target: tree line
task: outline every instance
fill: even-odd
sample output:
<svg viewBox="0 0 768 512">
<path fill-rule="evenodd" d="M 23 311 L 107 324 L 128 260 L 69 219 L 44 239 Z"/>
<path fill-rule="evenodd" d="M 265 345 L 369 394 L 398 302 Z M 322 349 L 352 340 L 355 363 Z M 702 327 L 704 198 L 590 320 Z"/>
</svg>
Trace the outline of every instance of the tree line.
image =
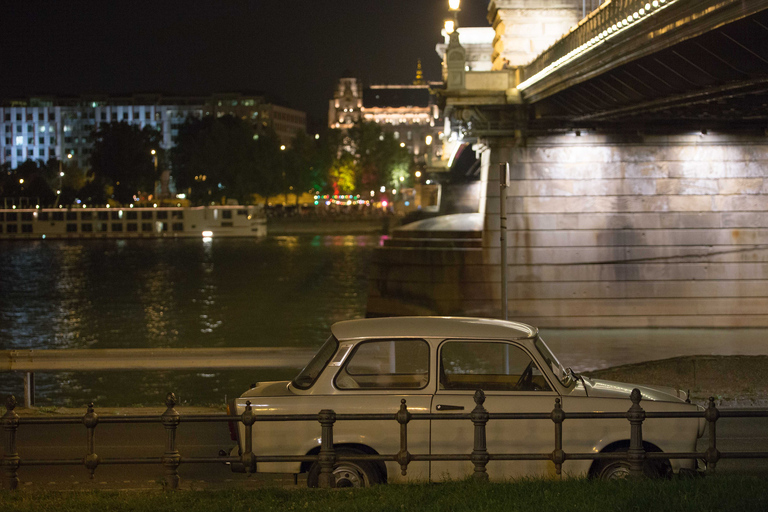
<svg viewBox="0 0 768 512">
<path fill-rule="evenodd" d="M 102 123 L 91 135 L 93 146 L 87 169 L 81 169 L 71 160 L 27 160 L 12 170 L 7 162 L 0 177 L 0 197 L 35 197 L 44 207 L 56 203 L 67 205 L 79 200 L 87 204 L 103 204 L 110 199 L 122 204 L 128 204 L 153 193 L 163 171 L 170 171 L 178 192 L 187 193 L 192 204 L 208 204 L 234 198 L 241 204 L 253 203 L 255 195 L 265 198 L 295 193 L 297 202 L 301 193 L 336 194 L 360 194 L 398 187 L 409 182 L 414 163 L 410 154 L 393 135 L 374 123 L 361 121 L 345 133 L 333 129 L 322 137 L 310 136 L 300 129 L 289 144 L 283 144 L 273 129 L 231 116 L 188 118 L 179 128 L 175 146 L 166 152 L 161 147 L 161 132 L 150 127 L 143 128 L 123 122 Z"/>
</svg>

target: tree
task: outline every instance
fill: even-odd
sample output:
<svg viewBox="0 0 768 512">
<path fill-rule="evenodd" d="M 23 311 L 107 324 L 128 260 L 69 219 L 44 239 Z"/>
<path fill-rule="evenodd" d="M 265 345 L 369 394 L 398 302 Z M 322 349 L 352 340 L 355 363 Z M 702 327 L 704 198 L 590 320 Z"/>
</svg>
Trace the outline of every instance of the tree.
<svg viewBox="0 0 768 512">
<path fill-rule="evenodd" d="M 339 193 L 348 194 L 353 193 L 356 189 L 357 175 L 356 171 L 357 167 L 354 156 L 350 153 L 344 152 L 340 157 L 335 160 L 329 171 L 329 178 L 335 193 Z"/>
<path fill-rule="evenodd" d="M 320 179 L 321 163 L 317 142 L 302 130 L 297 130 L 292 146 L 285 153 L 285 165 L 286 183 L 291 191 L 295 193 L 297 206 L 301 193 L 311 190 L 321 191 L 324 180 Z"/>
<path fill-rule="evenodd" d="M 354 127 L 349 130 L 349 144 L 352 148 L 356 164 L 356 189 L 360 191 L 377 189 L 382 186 L 390 187 L 401 185 L 400 177 L 406 178 L 410 176 L 410 171 L 413 164 L 413 160 L 407 149 L 395 138 L 393 133 L 383 131 L 378 124 L 360 120 Z"/>
<path fill-rule="evenodd" d="M 190 190 L 190 198 L 194 203 L 201 204 L 226 198 L 233 198 L 244 204 L 250 202 L 252 194 L 262 188 L 270 188 L 274 185 L 263 177 L 264 173 L 273 173 L 275 154 L 280 147 L 271 147 L 276 144 L 257 134 L 253 126 L 239 118 L 228 116 L 217 118 L 209 116 L 202 119 L 190 119 L 180 128 L 176 146 L 171 152 L 175 181 L 178 188 Z"/>
<path fill-rule="evenodd" d="M 160 150 L 160 133 L 149 126 L 143 128 L 123 122 L 101 123 L 97 132 L 93 133 L 94 141 L 93 152 L 90 159 L 91 169 L 90 174 L 95 180 L 113 188 L 113 197 L 120 203 L 133 203 L 133 197 L 142 191 L 146 192 L 154 190 L 154 183 L 159 177 L 160 165 L 157 169 L 151 152 Z"/>
<path fill-rule="evenodd" d="M 7 165 L 0 177 L 0 189 L 3 196 L 11 198 L 27 198 L 42 205 L 52 205 L 55 200 L 56 194 L 49 183 L 55 171 L 50 166 L 53 161 L 45 162 L 41 160 L 26 160 L 15 169 L 11 169 Z"/>
</svg>

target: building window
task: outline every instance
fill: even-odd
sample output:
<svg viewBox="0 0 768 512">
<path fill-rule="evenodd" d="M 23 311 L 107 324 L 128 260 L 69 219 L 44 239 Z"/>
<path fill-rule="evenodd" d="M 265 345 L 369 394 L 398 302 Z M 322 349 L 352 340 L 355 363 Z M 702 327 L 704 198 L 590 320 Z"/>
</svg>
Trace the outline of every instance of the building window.
<svg viewBox="0 0 768 512">
<path fill-rule="evenodd" d="M 105 112 L 101 112 L 101 119 L 102 121 L 106 121 L 107 119 L 107 113 Z"/>
<path fill-rule="evenodd" d="M 151 232 L 152 230 L 152 224 L 150 223 L 142 223 L 142 232 Z"/>
<path fill-rule="evenodd" d="M 112 232 L 122 232 L 123 225 L 120 223 L 112 223 Z"/>
<path fill-rule="evenodd" d="M 73 223 L 68 223 L 66 226 L 66 231 L 70 233 L 75 232 L 77 232 L 77 224 Z"/>
<path fill-rule="evenodd" d="M 172 226 L 172 230 L 175 231 L 183 231 L 183 223 L 179 222 L 177 223 L 173 223 Z"/>
<path fill-rule="evenodd" d="M 22 155 L 22 149 L 20 148 L 18 149 L 17 150 L 17 157 L 22 157 L 23 153 Z"/>
<path fill-rule="evenodd" d="M 123 120 L 128 120 L 129 118 L 128 112 L 124 112 L 123 115 Z"/>
<path fill-rule="evenodd" d="M 22 119 L 22 117 L 20 113 L 17 113 L 16 115 L 16 119 L 17 121 L 21 121 Z"/>
<path fill-rule="evenodd" d="M 40 148 L 38 151 L 39 156 L 44 157 L 45 155 L 45 150 L 44 148 Z"/>
<path fill-rule="evenodd" d="M 232 211 L 230 210 L 223 210 L 222 213 L 222 218 L 227 219 L 231 219 L 232 217 Z"/>
<path fill-rule="evenodd" d="M 11 139 L 10 137 L 6 137 L 5 140 L 5 144 L 7 145 L 11 145 Z"/>
<path fill-rule="evenodd" d="M 93 230 L 93 225 L 90 223 L 83 223 L 81 226 L 81 231 L 84 232 L 92 232 Z"/>
<path fill-rule="evenodd" d="M 117 121 L 117 113 L 112 113 L 112 119 L 113 121 Z"/>
<path fill-rule="evenodd" d="M 45 121 L 45 114 L 43 113 L 39 113 L 39 118 L 38 116 L 39 121 Z"/>
<path fill-rule="evenodd" d="M 128 223 L 126 226 L 128 232 L 137 232 L 137 223 Z"/>
<path fill-rule="evenodd" d="M 49 142 L 52 146 L 53 145 L 57 142 L 56 141 L 55 137 L 50 137 Z"/>
<path fill-rule="evenodd" d="M 39 144 L 45 144 L 45 137 L 39 137 Z"/>
</svg>

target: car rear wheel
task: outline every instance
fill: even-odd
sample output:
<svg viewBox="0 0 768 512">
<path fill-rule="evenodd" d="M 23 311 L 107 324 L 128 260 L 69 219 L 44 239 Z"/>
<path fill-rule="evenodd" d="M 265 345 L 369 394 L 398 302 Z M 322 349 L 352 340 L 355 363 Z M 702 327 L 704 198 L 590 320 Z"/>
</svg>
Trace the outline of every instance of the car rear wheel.
<svg viewBox="0 0 768 512">
<path fill-rule="evenodd" d="M 337 488 L 348 487 L 369 487 L 383 482 L 384 480 L 379 469 L 374 462 L 362 461 L 343 461 L 335 463 L 333 471 L 335 478 Z M 308 487 L 318 487 L 318 483 L 320 472 L 320 464 L 315 461 L 310 468 L 308 473 L 307 482 Z M 345 448 L 337 451 L 337 456 L 348 455 L 365 455 L 362 451 L 350 448 Z"/>
<path fill-rule="evenodd" d="M 630 466 L 628 461 L 624 460 L 602 460 L 597 463 L 593 473 L 593 477 L 603 480 L 614 480 L 625 479 L 630 476 Z M 646 461 L 644 463 L 644 476 L 654 478 L 663 478 L 667 476 L 671 470 L 668 462 L 662 461 Z"/>
</svg>

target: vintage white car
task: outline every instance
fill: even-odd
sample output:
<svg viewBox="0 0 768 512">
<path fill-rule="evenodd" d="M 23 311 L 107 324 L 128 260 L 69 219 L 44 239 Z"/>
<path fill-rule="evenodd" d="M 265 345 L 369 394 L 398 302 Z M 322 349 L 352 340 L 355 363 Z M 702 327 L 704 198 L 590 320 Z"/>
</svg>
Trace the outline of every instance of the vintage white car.
<svg viewBox="0 0 768 512">
<path fill-rule="evenodd" d="M 588 379 L 564 368 L 541 339 L 536 328 L 517 322 L 478 318 L 402 317 L 345 321 L 332 325 L 331 335 L 310 363 L 290 382 L 260 382 L 234 402 L 235 414 L 242 414 L 248 400 L 256 415 L 318 414 L 321 409 L 330 409 L 339 414 L 372 413 L 396 413 L 405 398 L 409 412 L 447 415 L 471 412 L 475 406 L 473 395 L 478 388 L 486 394 L 485 408 L 491 413 L 536 412 L 550 414 L 558 397 L 566 413 L 610 411 L 625 413 L 631 405 L 629 394 L 635 386 L 642 392 L 642 407 L 647 411 L 696 411 L 698 407 L 687 402 L 684 391 Z M 338 486 L 364 486 L 387 482 L 439 481 L 463 478 L 473 473 L 473 463 L 466 461 L 412 461 L 404 477 L 397 462 L 337 462 L 334 472 Z M 253 424 L 252 451 L 257 456 L 286 455 L 301 456 L 319 453 L 322 431 L 317 421 L 268 421 Z M 554 428 L 552 420 L 490 420 L 487 425 L 487 448 L 489 453 L 551 453 L 554 448 Z M 412 420 L 408 426 L 408 449 L 411 454 L 470 454 L 473 448 L 473 425 L 470 420 Z M 623 419 L 567 419 L 563 424 L 563 449 L 570 454 L 628 450 L 631 424 Z M 393 421 L 336 421 L 332 438 L 338 454 L 396 454 L 400 447 L 399 424 Z M 642 427 L 646 451 L 669 452 L 692 452 L 704 430 L 704 421 L 696 418 L 647 419 Z M 553 475 L 556 467 L 552 461 L 489 461 L 486 469 L 491 480 Z M 623 460 L 567 460 L 563 465 L 563 475 L 614 478 L 628 474 L 628 462 Z M 257 472 L 308 473 L 308 486 L 318 485 L 319 463 L 307 462 L 257 463 Z M 646 461 L 645 472 L 663 475 L 694 467 L 693 461 L 675 459 Z M 239 452 L 243 452 L 244 425 L 238 428 Z"/>
</svg>

